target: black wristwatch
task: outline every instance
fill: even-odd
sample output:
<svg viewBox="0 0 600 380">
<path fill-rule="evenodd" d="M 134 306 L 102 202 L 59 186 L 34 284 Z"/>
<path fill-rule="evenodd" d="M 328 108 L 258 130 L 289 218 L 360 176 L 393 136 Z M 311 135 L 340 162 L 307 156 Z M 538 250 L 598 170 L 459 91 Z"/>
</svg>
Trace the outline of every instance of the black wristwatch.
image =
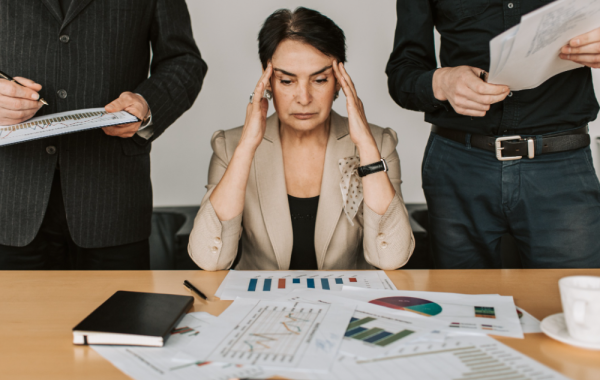
<svg viewBox="0 0 600 380">
<path fill-rule="evenodd" d="M 367 175 L 383 171 L 386 172 L 388 171 L 388 167 L 386 161 L 382 158 L 381 160 L 375 163 L 369 165 L 361 166 L 357 169 L 357 173 L 359 177 L 363 177 Z"/>
</svg>

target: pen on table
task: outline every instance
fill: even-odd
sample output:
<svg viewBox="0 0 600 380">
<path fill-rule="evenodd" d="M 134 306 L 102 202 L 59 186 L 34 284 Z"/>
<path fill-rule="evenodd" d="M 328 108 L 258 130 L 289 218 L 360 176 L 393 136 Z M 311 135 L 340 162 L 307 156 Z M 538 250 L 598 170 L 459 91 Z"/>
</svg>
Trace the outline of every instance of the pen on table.
<svg viewBox="0 0 600 380">
<path fill-rule="evenodd" d="M 184 286 L 185 286 L 193 292 L 195 293 L 202 298 L 202 299 L 207 300 L 207 296 L 190 283 L 189 281 L 185 280 L 184 281 Z"/>
<path fill-rule="evenodd" d="M 13 82 L 23 87 L 26 87 L 20 83 L 13 78 L 7 74 L 0 71 L 0 77 Z M 40 97 L 38 100 L 40 102 L 45 105 L 50 105 L 44 99 Z"/>
</svg>

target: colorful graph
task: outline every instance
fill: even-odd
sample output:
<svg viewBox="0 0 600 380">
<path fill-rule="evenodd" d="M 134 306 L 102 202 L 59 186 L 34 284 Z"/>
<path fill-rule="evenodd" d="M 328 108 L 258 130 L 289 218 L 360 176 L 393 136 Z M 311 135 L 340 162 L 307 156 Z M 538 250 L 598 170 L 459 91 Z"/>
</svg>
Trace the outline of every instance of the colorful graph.
<svg viewBox="0 0 600 380">
<path fill-rule="evenodd" d="M 262 292 L 275 290 L 273 282 L 276 282 L 276 289 L 285 289 L 291 286 L 291 287 L 298 288 L 298 286 L 313 289 L 317 288 L 317 284 L 320 284 L 322 290 L 331 290 L 333 286 L 337 286 L 344 285 L 344 282 L 349 283 L 357 283 L 357 278 L 352 277 L 350 278 L 293 278 L 286 278 L 272 279 L 268 278 L 262 279 Z M 252 292 L 260 291 L 259 283 L 259 279 L 255 278 L 249 280 L 247 291 Z M 291 279 L 291 283 L 287 281 Z"/>
<path fill-rule="evenodd" d="M 360 319 L 352 317 L 344 337 L 346 337 L 383 347 L 402 339 L 414 333 L 414 331 L 406 329 L 396 333 L 392 333 L 384 330 L 384 329 L 376 327 L 368 328 L 362 326 L 378 319 L 370 317 Z"/>
<path fill-rule="evenodd" d="M 423 299 L 411 297 L 398 296 L 396 297 L 389 297 L 381 298 L 369 301 L 370 303 L 394 309 L 403 310 L 427 316 L 434 316 L 439 314 L 442 312 L 442 308 L 438 303 Z"/>
<path fill-rule="evenodd" d="M 495 313 L 494 307 L 493 307 L 474 306 L 475 312 L 475 317 L 484 318 L 489 318 L 494 319 L 496 318 Z"/>
</svg>

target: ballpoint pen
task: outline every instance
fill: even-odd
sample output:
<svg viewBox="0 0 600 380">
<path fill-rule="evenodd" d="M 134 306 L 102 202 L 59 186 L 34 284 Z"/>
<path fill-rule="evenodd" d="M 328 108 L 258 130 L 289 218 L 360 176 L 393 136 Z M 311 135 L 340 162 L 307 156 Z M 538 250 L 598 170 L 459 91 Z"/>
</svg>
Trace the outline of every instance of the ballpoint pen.
<svg viewBox="0 0 600 380">
<path fill-rule="evenodd" d="M 189 281 L 185 280 L 184 281 L 184 286 L 185 286 L 193 292 L 195 293 L 205 300 L 207 300 L 207 296 L 190 283 Z"/>
<path fill-rule="evenodd" d="M 0 78 L 3 78 L 9 81 L 11 81 L 23 87 L 26 87 L 20 83 L 13 78 L 7 74 L 0 71 Z M 44 99 L 40 97 L 38 100 L 40 102 L 45 105 L 50 105 Z"/>
</svg>

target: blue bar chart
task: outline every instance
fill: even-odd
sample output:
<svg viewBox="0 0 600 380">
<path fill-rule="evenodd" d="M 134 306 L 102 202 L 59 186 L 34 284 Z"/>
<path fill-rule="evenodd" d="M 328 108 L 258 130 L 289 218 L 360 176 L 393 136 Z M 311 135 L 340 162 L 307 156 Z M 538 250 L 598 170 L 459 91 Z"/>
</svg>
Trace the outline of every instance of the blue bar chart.
<svg viewBox="0 0 600 380">
<path fill-rule="evenodd" d="M 394 290 L 395 288 L 385 273 L 381 271 L 359 271 L 355 272 L 345 271 L 230 271 L 215 295 L 223 300 L 233 299 L 237 297 L 268 298 L 275 298 L 293 291 L 307 289 L 312 290 L 335 291 L 341 291 L 343 287 L 349 286 L 372 289 L 385 289 Z"/>
</svg>

